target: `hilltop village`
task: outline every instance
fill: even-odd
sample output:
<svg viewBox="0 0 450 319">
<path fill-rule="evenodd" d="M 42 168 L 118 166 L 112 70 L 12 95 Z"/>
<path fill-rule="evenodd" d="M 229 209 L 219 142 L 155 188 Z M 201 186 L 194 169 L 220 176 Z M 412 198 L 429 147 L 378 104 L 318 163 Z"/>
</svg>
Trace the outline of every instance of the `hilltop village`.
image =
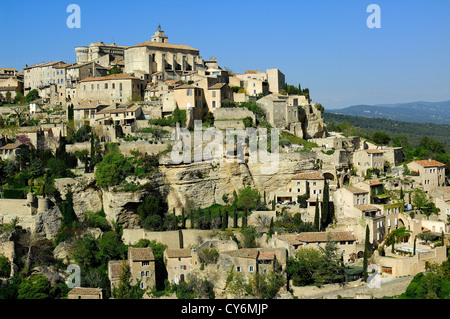
<svg viewBox="0 0 450 319">
<path fill-rule="evenodd" d="M 198 49 L 173 43 L 159 26 L 150 39 L 134 46 L 123 46 L 98 42 L 75 48 L 76 62 L 55 61 L 26 66 L 23 70 L 0 67 L 1 187 L 0 210 L 0 298 L 33 298 L 36 289 L 49 298 L 89 299 L 162 298 L 310 298 L 328 292 L 344 296 L 343 286 L 356 288 L 354 296 L 347 288 L 348 298 L 370 298 L 398 295 L 404 292 L 410 280 L 398 289 L 389 285 L 393 278 L 410 278 L 447 261 L 450 207 L 450 193 L 444 164 L 432 159 L 405 161 L 402 148 L 328 130 L 323 119 L 324 106 L 313 102 L 309 89 L 287 84 L 280 69 L 248 70 L 240 74 L 220 65 L 218 58 L 203 59 Z M 201 121 L 200 135 L 213 128 L 217 130 L 279 129 L 277 172 L 263 173 L 264 163 L 250 160 L 247 146 L 243 161 L 200 161 L 174 163 L 171 157 L 181 128 L 193 134 L 196 121 Z M 236 150 L 224 147 L 223 153 L 236 159 Z M 198 148 L 202 149 L 208 144 L 205 140 Z"/>
</svg>

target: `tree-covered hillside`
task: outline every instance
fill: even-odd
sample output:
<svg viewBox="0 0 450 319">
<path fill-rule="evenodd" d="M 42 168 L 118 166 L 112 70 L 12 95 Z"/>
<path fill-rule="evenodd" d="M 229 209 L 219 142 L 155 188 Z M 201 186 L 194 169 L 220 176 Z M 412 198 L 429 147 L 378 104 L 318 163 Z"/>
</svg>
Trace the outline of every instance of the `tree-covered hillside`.
<svg viewBox="0 0 450 319">
<path fill-rule="evenodd" d="M 445 146 L 447 152 L 450 152 L 450 125 L 435 124 L 427 123 L 419 123 L 405 122 L 376 118 L 370 118 L 337 114 L 326 112 L 324 114 L 324 119 L 330 131 L 336 125 L 345 123 L 349 123 L 354 127 L 359 128 L 363 131 L 371 135 L 378 131 L 383 131 L 393 137 L 398 136 L 406 136 L 410 144 L 417 146 L 422 138 L 426 136 L 441 143 Z"/>
</svg>

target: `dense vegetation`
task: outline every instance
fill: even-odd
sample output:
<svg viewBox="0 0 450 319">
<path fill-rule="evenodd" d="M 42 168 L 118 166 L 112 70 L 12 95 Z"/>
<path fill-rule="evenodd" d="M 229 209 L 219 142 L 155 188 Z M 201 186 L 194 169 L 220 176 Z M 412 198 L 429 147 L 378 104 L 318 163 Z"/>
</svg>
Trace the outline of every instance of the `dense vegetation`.
<svg viewBox="0 0 450 319">
<path fill-rule="evenodd" d="M 328 126 L 329 131 L 333 131 L 336 126 L 344 124 L 344 123 L 349 124 L 353 127 L 354 132 L 349 131 L 348 134 L 359 135 L 364 132 L 370 136 L 377 131 L 382 131 L 394 137 L 399 136 L 405 136 L 411 145 L 416 146 L 418 145 L 422 137 L 427 136 L 432 139 L 443 144 L 447 152 L 450 152 L 450 139 L 448 138 L 450 135 L 450 125 L 445 125 L 426 123 L 418 123 L 404 122 L 378 118 L 377 119 L 345 115 L 326 112 L 324 114 L 324 119 Z"/>
</svg>

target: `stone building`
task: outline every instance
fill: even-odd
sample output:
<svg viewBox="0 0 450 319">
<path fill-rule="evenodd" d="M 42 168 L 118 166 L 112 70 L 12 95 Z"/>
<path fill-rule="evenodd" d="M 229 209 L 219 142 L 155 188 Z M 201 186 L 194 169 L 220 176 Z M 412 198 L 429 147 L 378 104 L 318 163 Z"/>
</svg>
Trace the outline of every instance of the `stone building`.
<svg viewBox="0 0 450 319">
<path fill-rule="evenodd" d="M 10 95 L 10 99 L 14 99 L 17 93 L 22 93 L 23 91 L 23 82 L 16 78 L 12 77 L 4 79 L 0 78 L 0 93 L 2 97 L 6 100 L 7 95 L 8 97 L 8 91 Z"/>
<path fill-rule="evenodd" d="M 141 289 L 152 288 L 155 284 L 156 277 L 155 276 L 155 259 L 151 248 L 139 248 L 129 247 L 128 252 L 128 262 L 129 262 L 132 280 L 132 284 L 136 284 L 139 280 Z"/>
<path fill-rule="evenodd" d="M 191 272 L 193 263 L 192 260 L 193 256 L 190 248 L 169 248 L 164 251 L 163 256 L 167 271 L 168 277 L 169 282 L 173 283 L 178 284 L 182 282 L 187 282 L 187 275 Z"/>
<path fill-rule="evenodd" d="M 14 68 L 8 68 L 0 67 L 0 79 L 7 79 L 13 77 L 11 78 L 16 78 L 18 73 L 18 70 Z"/>
<path fill-rule="evenodd" d="M 125 74 L 114 74 L 103 77 L 85 79 L 80 81 L 78 88 L 78 99 L 81 103 L 84 100 L 99 100 L 109 105 L 115 103 L 123 104 L 124 103 L 128 103 L 134 101 L 141 101 L 143 98 L 143 93 L 146 86 L 146 82 L 132 75 L 124 73 Z"/>
<path fill-rule="evenodd" d="M 384 152 L 382 150 L 372 149 L 366 149 L 364 150 L 359 150 L 354 152 L 353 157 L 353 167 L 356 171 L 357 175 L 361 176 L 363 177 L 367 175 L 369 169 L 372 170 L 377 169 L 383 173 L 385 164 L 385 159 L 383 155 Z"/>
<path fill-rule="evenodd" d="M 198 65 L 203 65 L 203 61 L 200 56 L 198 50 L 186 45 L 173 44 L 168 42 L 168 38 L 159 27 L 155 34 L 151 37 L 151 41 L 146 41 L 131 47 L 126 48 L 124 52 L 125 72 L 132 74 L 139 71 L 152 75 L 157 72 L 166 73 L 166 77 L 173 79 L 182 75 L 183 72 L 196 70 Z M 168 78 L 164 78 L 166 81 Z"/>
<path fill-rule="evenodd" d="M 291 126 L 300 124 L 298 102 L 297 105 L 289 103 L 294 101 L 289 99 L 288 95 L 275 94 L 271 94 L 261 98 L 257 102 L 266 113 L 266 118 L 271 125 L 277 128 L 283 129 L 290 130 Z"/>
<path fill-rule="evenodd" d="M 39 96 L 41 96 L 45 101 L 49 101 L 50 95 L 50 87 L 53 82 L 54 76 L 56 75 L 56 71 L 55 67 L 66 63 L 62 61 L 55 61 L 53 62 L 49 62 L 37 64 L 31 66 L 27 66 L 23 69 L 24 77 L 24 95 L 27 95 L 31 90 L 36 89 L 40 92 Z"/>
<path fill-rule="evenodd" d="M 96 43 L 92 43 L 88 46 L 75 47 L 76 59 L 77 64 L 83 64 L 87 63 L 94 62 L 104 67 L 108 67 L 108 68 L 121 63 L 119 62 L 124 60 L 124 52 L 127 47 L 125 46 L 119 46 L 114 43 L 110 44 L 106 44 L 100 41 Z"/>
<path fill-rule="evenodd" d="M 73 287 L 68 293 L 68 299 L 103 299 L 103 292 L 101 288 L 91 288 L 77 287 Z"/>
<path fill-rule="evenodd" d="M 279 241 L 283 241 L 287 243 L 289 248 L 289 256 L 293 256 L 298 249 L 307 248 L 316 248 L 320 247 L 324 248 L 328 242 L 335 243 L 339 254 L 342 255 L 344 262 L 349 262 L 357 256 L 358 252 L 358 240 L 351 231 L 330 231 L 328 232 L 307 232 L 288 234 L 283 234 L 277 235 L 274 239 Z M 275 246 L 282 246 L 279 243 Z"/>
<path fill-rule="evenodd" d="M 445 164 L 439 162 L 434 160 L 429 159 L 425 160 L 414 161 L 407 164 L 408 169 L 412 172 L 416 173 L 421 184 L 425 192 L 431 194 L 439 187 L 445 186 Z"/>
</svg>

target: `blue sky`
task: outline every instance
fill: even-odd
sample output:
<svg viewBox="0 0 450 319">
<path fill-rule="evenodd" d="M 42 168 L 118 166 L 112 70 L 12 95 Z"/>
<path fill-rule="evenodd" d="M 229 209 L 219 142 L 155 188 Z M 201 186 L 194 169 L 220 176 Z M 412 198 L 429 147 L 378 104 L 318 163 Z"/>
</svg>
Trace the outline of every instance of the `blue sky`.
<svg viewBox="0 0 450 319">
<path fill-rule="evenodd" d="M 0 20 L 0 66 L 21 69 L 26 65 L 57 60 L 75 62 L 74 47 L 100 41 L 122 45 L 134 45 L 150 39 L 160 22 L 171 43 L 187 44 L 199 50 L 203 58 L 217 57 L 220 65 L 236 72 L 253 69 L 279 68 L 286 76 L 287 83 L 309 88 L 314 102 L 321 103 L 328 109 L 344 107 L 356 104 L 375 104 L 420 101 L 439 101 L 450 100 L 450 0 L 414 0 L 286 0 L 270 1 L 266 0 L 188 1 L 145 0 L 123 1 L 84 0 L 10 1 L 0 0 L 0 10 L 3 14 Z M 81 29 L 69 29 L 66 25 L 68 5 L 73 3 L 81 6 Z M 373 3 L 381 7 L 381 29 L 369 29 L 365 23 L 370 14 L 366 12 L 367 6 Z"/>
</svg>

